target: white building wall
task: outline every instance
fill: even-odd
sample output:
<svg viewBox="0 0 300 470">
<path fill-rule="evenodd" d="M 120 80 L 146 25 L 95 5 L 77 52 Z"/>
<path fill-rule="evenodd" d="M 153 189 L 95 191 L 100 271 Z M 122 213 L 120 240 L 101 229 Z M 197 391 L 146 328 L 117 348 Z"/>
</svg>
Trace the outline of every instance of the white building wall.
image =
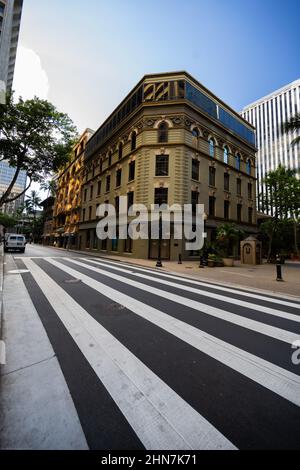
<svg viewBox="0 0 300 470">
<path fill-rule="evenodd" d="M 263 180 L 267 173 L 277 168 L 280 163 L 288 168 L 295 169 L 300 168 L 300 145 L 295 146 L 291 146 L 291 142 L 297 135 L 297 133 L 284 134 L 281 130 L 282 123 L 287 121 L 291 116 L 300 111 L 300 78 L 282 88 L 250 104 L 243 109 L 241 113 L 242 117 L 256 127 L 257 149 L 257 195 L 263 193 L 264 189 L 263 184 Z M 258 209 L 261 210 L 259 197 L 258 197 Z"/>
</svg>

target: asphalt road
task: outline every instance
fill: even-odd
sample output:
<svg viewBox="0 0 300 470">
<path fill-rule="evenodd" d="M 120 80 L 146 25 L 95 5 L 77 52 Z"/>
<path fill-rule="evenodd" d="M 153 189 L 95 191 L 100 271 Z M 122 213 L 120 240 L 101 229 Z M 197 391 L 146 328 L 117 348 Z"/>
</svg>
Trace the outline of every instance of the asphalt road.
<svg viewBox="0 0 300 470">
<path fill-rule="evenodd" d="M 53 347 L 69 389 L 89 447 L 95 449 L 270 449 L 300 448 L 300 365 L 292 363 L 292 343 L 300 338 L 299 303 L 293 300 L 193 280 L 155 270 L 29 244 L 24 255 L 14 254 L 18 268 L 25 270 L 21 275 Z"/>
</svg>

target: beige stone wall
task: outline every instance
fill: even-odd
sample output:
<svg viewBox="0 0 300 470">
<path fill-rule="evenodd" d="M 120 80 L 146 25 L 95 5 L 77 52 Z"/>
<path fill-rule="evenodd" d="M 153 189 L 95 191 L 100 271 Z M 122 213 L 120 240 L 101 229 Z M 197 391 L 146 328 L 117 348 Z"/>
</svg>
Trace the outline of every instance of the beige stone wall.
<svg viewBox="0 0 300 470">
<path fill-rule="evenodd" d="M 81 213 L 82 176 L 82 172 L 84 161 L 84 149 L 88 138 L 91 134 L 90 130 L 86 130 L 79 139 L 73 150 L 70 161 L 65 167 L 60 170 L 57 179 L 57 189 L 54 210 L 53 228 L 55 232 L 58 229 L 63 228 L 64 233 L 77 232 Z"/>
<path fill-rule="evenodd" d="M 186 106 L 177 107 L 164 105 L 162 114 L 162 107 L 149 107 L 120 132 L 115 134 L 110 140 L 86 165 L 87 173 L 82 185 L 82 207 L 80 229 L 82 247 L 86 247 L 86 230 L 92 231 L 97 222 L 96 207 L 107 200 L 112 204 L 116 196 L 126 195 L 130 191 L 134 191 L 134 202 L 149 206 L 154 203 L 154 189 L 159 186 L 168 187 L 168 201 L 170 205 L 176 203 L 181 205 L 191 202 L 191 190 L 199 191 L 199 202 L 205 204 L 205 211 L 208 215 L 208 205 L 209 195 L 216 196 L 216 212 L 213 220 L 215 224 L 223 223 L 224 199 L 230 200 L 230 220 L 237 223 L 237 203 L 242 203 L 242 221 L 247 229 L 255 231 L 255 227 L 248 224 L 248 207 L 253 207 L 253 223 L 256 223 L 255 198 L 255 151 L 231 134 L 210 123 L 208 119 Z M 169 155 L 169 175 L 165 177 L 155 177 L 155 156 L 162 153 Z M 133 241 L 132 257 L 148 257 L 149 253 L 148 241 Z M 157 124 L 163 120 L 170 122 L 167 143 L 158 143 Z M 192 181 L 192 158 L 198 159 L 200 163 L 200 181 Z M 182 249 L 181 243 L 170 241 L 170 257 L 176 260 Z M 209 187 L 209 168 L 212 164 L 216 170 L 216 187 Z M 135 161 L 135 180 L 128 183 L 129 161 Z M 215 157 L 210 157 L 208 140 L 211 135 L 216 140 Z M 130 133 L 133 129 L 137 130 L 136 149 L 131 151 Z M 223 161 L 223 145 L 227 145 L 230 151 L 228 166 Z M 238 151 L 242 158 L 240 171 L 236 170 L 234 157 Z M 228 172 L 230 180 L 229 192 L 224 191 L 224 172 Z M 120 187 L 116 188 L 116 171 L 122 168 L 122 182 Z M 237 197 L 236 178 L 242 179 L 242 197 Z M 251 176 L 246 174 L 246 162 L 249 157 L 252 161 Z M 110 191 L 105 193 L 105 182 L 107 174 L 111 177 Z M 118 160 L 118 144 L 121 140 L 123 144 L 123 158 Z M 190 131 L 194 126 L 199 129 L 199 138 L 194 137 Z M 248 182 L 252 183 L 252 199 L 248 200 Z M 108 167 L 108 153 L 112 152 L 112 165 Z M 101 194 L 97 196 L 97 184 L 101 179 Z M 100 175 L 99 168 L 100 157 L 103 161 L 103 170 Z M 120 241 L 120 252 L 124 250 L 124 241 Z M 83 198 L 85 189 L 87 192 L 87 200 Z M 93 197 L 89 196 L 93 185 Z M 112 242 L 108 241 L 108 253 Z M 88 216 L 91 206 L 91 217 Z M 97 250 L 101 245 L 97 243 Z M 85 220 L 82 219 L 85 211 Z"/>
</svg>

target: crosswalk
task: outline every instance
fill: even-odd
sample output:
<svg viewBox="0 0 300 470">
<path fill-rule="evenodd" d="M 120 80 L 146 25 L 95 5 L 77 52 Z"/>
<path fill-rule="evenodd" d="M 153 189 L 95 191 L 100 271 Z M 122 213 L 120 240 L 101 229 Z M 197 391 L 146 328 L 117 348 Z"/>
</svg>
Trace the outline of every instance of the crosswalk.
<svg viewBox="0 0 300 470">
<path fill-rule="evenodd" d="M 108 260 L 84 257 L 46 257 L 42 258 L 16 257 L 16 262 L 29 293 L 46 330 L 64 374 L 90 448 L 97 449 L 161 449 L 165 450 L 291 448 L 300 448 L 300 366 L 292 362 L 293 343 L 300 339 L 300 303 L 297 299 L 254 292 L 187 278 L 175 274 Z"/>
</svg>

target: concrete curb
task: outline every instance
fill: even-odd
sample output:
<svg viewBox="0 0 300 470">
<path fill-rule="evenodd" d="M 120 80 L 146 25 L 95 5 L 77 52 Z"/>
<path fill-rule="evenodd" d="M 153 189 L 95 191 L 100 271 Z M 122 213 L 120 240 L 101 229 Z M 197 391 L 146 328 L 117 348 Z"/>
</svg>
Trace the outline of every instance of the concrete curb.
<svg viewBox="0 0 300 470">
<path fill-rule="evenodd" d="M 140 267 L 151 270 L 155 270 L 157 269 L 161 272 L 165 272 L 171 274 L 184 278 L 195 280 L 201 282 L 205 282 L 209 283 L 213 285 L 214 281 L 208 277 L 199 277 L 193 273 L 183 273 L 175 271 L 169 268 L 163 269 L 166 267 L 160 268 L 155 268 L 155 266 L 147 266 L 142 263 L 138 263 L 126 258 L 124 260 L 122 256 L 118 258 L 112 258 L 101 253 L 84 251 L 85 250 L 71 249 L 67 250 L 67 249 L 59 247 L 54 247 L 50 245 L 46 248 L 51 248 L 65 252 L 76 253 L 100 259 L 123 263 L 132 266 Z M 237 289 L 248 291 L 253 293 L 270 295 L 281 299 L 283 294 L 287 300 L 288 299 L 296 301 L 300 301 L 300 296 L 294 294 L 288 293 L 279 292 L 272 289 L 253 287 L 255 286 L 247 286 L 234 282 L 229 282 L 217 280 L 216 283 L 220 286 Z"/>
<path fill-rule="evenodd" d="M 4 312 L 5 316 L 4 320 L 3 337 L 6 347 L 7 363 L 1 366 L 0 384 L 1 388 L 0 431 L 0 450 L 32 449 L 41 450 L 86 450 L 88 447 L 74 403 L 56 355 L 42 322 L 12 255 L 5 258 L 5 279 L 3 295 Z"/>
<path fill-rule="evenodd" d="M 0 368 L 5 362 L 5 344 L 2 340 L 3 334 L 3 296 L 4 274 L 4 259 L 5 257 L 3 248 L 3 244 L 1 242 L 0 247 Z"/>
</svg>

